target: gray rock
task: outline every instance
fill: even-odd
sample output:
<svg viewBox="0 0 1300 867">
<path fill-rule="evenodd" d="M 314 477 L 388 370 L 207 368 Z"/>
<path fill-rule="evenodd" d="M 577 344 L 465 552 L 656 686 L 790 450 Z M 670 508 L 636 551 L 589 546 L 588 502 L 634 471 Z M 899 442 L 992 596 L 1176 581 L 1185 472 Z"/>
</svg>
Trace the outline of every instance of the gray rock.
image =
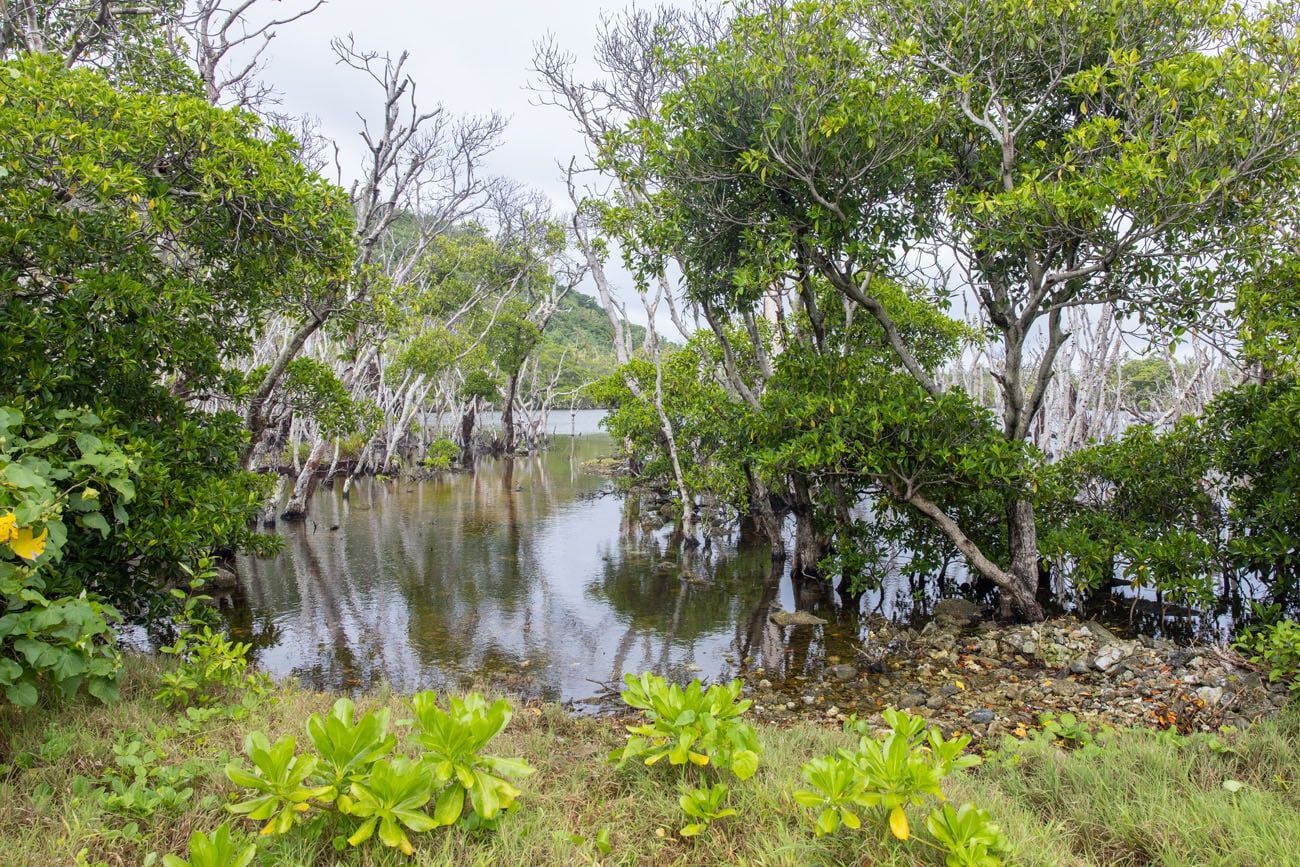
<svg viewBox="0 0 1300 867">
<path fill-rule="evenodd" d="M 986 709 L 978 709 L 970 711 L 967 715 L 967 719 L 972 723 L 977 725 L 990 723 L 994 719 L 994 715 L 993 711 Z"/>
<path fill-rule="evenodd" d="M 1090 620 L 1084 623 L 1084 628 L 1088 630 L 1096 641 L 1103 646 L 1121 643 L 1121 640 L 1105 627 L 1096 621 Z"/>
<path fill-rule="evenodd" d="M 954 598 L 941 600 L 936 605 L 934 611 L 934 618 L 947 620 L 962 624 L 981 619 L 983 615 L 983 608 L 975 603 L 965 599 Z"/>
<path fill-rule="evenodd" d="M 1089 661 L 1084 657 L 1081 656 L 1073 658 L 1069 664 L 1069 671 L 1078 675 L 1087 674 L 1090 670 Z"/>
<path fill-rule="evenodd" d="M 1051 688 L 1056 695 L 1064 697 L 1073 697 L 1078 691 L 1078 687 L 1074 682 L 1067 680 L 1059 680 L 1054 682 Z"/>
<path fill-rule="evenodd" d="M 239 583 L 236 573 L 224 567 L 218 566 L 215 570 L 209 581 L 210 588 L 220 590 L 230 590 L 236 588 Z"/>
<path fill-rule="evenodd" d="M 1196 695 L 1208 706 L 1216 706 L 1222 701 L 1223 695 L 1223 689 L 1220 687 L 1204 686 L 1196 690 Z"/>
<path fill-rule="evenodd" d="M 839 664 L 831 667 L 827 670 L 829 675 L 835 679 L 841 681 L 850 681 L 856 678 L 857 674 L 857 670 L 854 666 L 847 664 Z"/>
<path fill-rule="evenodd" d="M 914 692 L 903 695 L 899 702 L 899 706 L 905 708 L 919 707 L 926 705 L 926 696 L 920 692 Z"/>
<path fill-rule="evenodd" d="M 946 706 L 947 702 L 947 697 L 937 694 L 930 697 L 925 703 L 925 707 L 926 707 L 932 710 L 939 710 Z"/>
<path fill-rule="evenodd" d="M 1119 664 L 1131 654 L 1131 648 L 1121 643 L 1113 643 L 1106 645 L 1094 659 L 1093 664 L 1095 668 L 1103 672 L 1109 672 L 1116 668 Z"/>
<path fill-rule="evenodd" d="M 770 613 L 770 620 L 778 626 L 799 626 L 824 625 L 827 621 L 808 612 L 802 611 L 788 612 L 781 609 Z"/>
</svg>

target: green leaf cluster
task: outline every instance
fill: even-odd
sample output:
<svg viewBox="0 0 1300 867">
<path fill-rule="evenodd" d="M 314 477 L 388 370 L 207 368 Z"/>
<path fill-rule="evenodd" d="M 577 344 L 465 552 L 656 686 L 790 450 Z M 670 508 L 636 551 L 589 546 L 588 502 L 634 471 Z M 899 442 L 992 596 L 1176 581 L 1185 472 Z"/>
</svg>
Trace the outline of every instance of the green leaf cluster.
<svg viewBox="0 0 1300 867">
<path fill-rule="evenodd" d="M 393 755 L 398 746 L 387 710 L 370 710 L 358 717 L 350 699 L 337 699 L 328 715 L 312 714 L 306 726 L 315 754 L 297 754 L 294 737 L 287 735 L 271 745 L 262 733 L 251 733 L 245 747 L 254 767 L 251 771 L 232 763 L 225 771 L 232 782 L 253 792 L 252 796 L 228 806 L 232 812 L 265 822 L 261 834 L 285 834 L 316 805 L 355 820 L 353 830 L 338 838 L 338 845 L 359 846 L 377 835 L 381 843 L 410 855 L 414 850 L 408 832 L 422 833 L 441 827 L 494 828 L 503 813 L 513 810 L 521 791 L 508 780 L 530 776 L 535 770 L 521 759 L 493 756 L 482 751 L 509 723 L 512 713 L 506 700 L 489 703 L 478 693 L 448 699 L 446 708 L 439 706 L 435 693 L 426 691 L 411 697 L 413 733 L 407 742 L 421 749 L 417 757 Z"/>
<path fill-rule="evenodd" d="M 109 623 L 117 617 L 115 610 L 67 575 L 67 561 L 77 556 L 69 539 L 70 529 L 102 538 L 121 531 L 129 522 L 127 507 L 135 500 L 139 464 L 116 442 L 114 431 L 92 412 L 59 410 L 44 416 L 31 416 L 11 407 L 0 407 L 0 537 L 6 544 L 0 544 L 0 683 L 7 701 L 26 708 L 35 704 L 44 689 L 71 696 L 83 687 L 105 702 L 115 697 L 120 660 Z"/>
<path fill-rule="evenodd" d="M 881 739 L 872 738 L 865 723 L 853 718 L 845 726 L 860 736 L 855 750 L 841 749 L 834 754 L 813 759 L 804 765 L 801 773 L 811 788 L 794 792 L 796 802 L 815 811 L 815 833 L 820 836 L 833 833 L 842 826 L 853 830 L 862 827 L 861 810 L 873 810 L 886 820 L 891 834 L 902 842 L 913 836 L 906 808 L 944 799 L 941 781 L 954 772 L 979 764 L 979 758 L 964 753 L 970 741 L 969 735 L 946 738 L 937 727 L 927 727 L 923 718 L 890 708 L 882 713 L 891 731 Z M 950 851 L 949 864 L 965 864 L 960 859 L 974 854 L 994 859 L 980 864 L 1000 864 L 990 853 L 1001 847 L 1000 838 L 989 836 L 991 842 L 983 850 L 963 833 L 947 841 L 935 835 Z M 935 809 L 926 825 L 947 822 L 946 813 Z M 996 835 L 996 826 L 985 827 L 969 819 L 981 834 Z"/>
<path fill-rule="evenodd" d="M 643 712 L 647 722 L 628 727 L 629 736 L 625 745 L 612 752 L 609 759 L 621 766 L 634 759 L 650 766 L 666 758 L 672 766 L 692 765 L 730 772 L 740 781 L 750 778 L 758 769 L 760 749 L 754 727 L 740 718 L 753 702 L 739 697 L 744 684 L 738 679 L 726 684 L 712 684 L 707 689 L 696 679 L 684 688 L 648 671 L 637 676 L 627 673 L 621 697 L 626 704 Z"/>
</svg>

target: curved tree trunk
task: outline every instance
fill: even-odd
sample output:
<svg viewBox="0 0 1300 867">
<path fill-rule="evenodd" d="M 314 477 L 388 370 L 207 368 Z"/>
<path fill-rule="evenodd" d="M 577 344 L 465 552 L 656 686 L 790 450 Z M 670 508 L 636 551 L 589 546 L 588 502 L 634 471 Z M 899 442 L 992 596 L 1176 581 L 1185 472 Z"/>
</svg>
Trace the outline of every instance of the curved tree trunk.
<svg viewBox="0 0 1300 867">
<path fill-rule="evenodd" d="M 307 513 L 307 502 L 317 485 L 319 477 L 318 470 L 325 457 L 328 446 L 326 440 L 318 440 L 298 474 L 290 497 L 280 517 L 286 520 L 303 520 Z"/>
<path fill-rule="evenodd" d="M 1005 571 L 992 562 L 944 511 L 921 494 L 913 492 L 906 500 L 935 523 L 949 538 L 976 571 L 1000 588 L 1001 608 L 1004 614 L 1015 614 L 1027 621 L 1034 622 L 1042 621 L 1045 615 L 1036 598 L 1038 580 L 1036 538 L 1032 505 L 1025 501 L 1018 501 L 1012 508 L 1011 524 L 1013 529 L 1013 550 L 1021 550 L 1021 569 L 1024 564 L 1024 551 L 1032 549 L 1034 556 L 1029 572 Z M 1014 538 L 1020 533 L 1019 542 Z"/>
</svg>

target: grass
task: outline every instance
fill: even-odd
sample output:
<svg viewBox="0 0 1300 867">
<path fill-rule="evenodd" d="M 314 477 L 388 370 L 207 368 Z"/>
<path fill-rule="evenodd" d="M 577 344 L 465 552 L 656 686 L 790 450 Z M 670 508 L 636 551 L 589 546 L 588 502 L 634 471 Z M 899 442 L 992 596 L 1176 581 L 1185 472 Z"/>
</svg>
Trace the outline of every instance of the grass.
<svg viewBox="0 0 1300 867">
<path fill-rule="evenodd" d="M 764 765 L 753 780 L 732 786 L 742 816 L 721 821 L 699 839 L 684 840 L 675 833 L 682 823 L 673 776 L 666 767 L 616 772 L 604 756 L 622 741 L 619 726 L 607 720 L 572 718 L 555 706 L 522 707 L 491 752 L 525 757 L 539 772 L 524 782 L 520 809 L 494 834 L 442 830 L 413 836 L 417 851 L 411 860 L 376 845 L 336 853 L 330 841 L 341 830 L 322 819 L 281 838 L 259 840 L 258 865 L 539 865 L 610 864 L 889 865 L 942 864 L 942 856 L 916 841 L 905 846 L 884 841 L 882 826 L 816 839 L 807 813 L 791 800 L 803 761 L 849 743 L 839 731 L 808 723 L 781 729 L 760 725 Z M 1040 739 L 991 755 L 983 766 L 954 780 L 947 793 L 955 802 L 973 800 L 991 812 L 1012 842 L 1008 863 L 1031 865 L 1300 865 L 1300 715 L 1295 714 L 1218 739 L 1192 738 L 1182 743 L 1138 731 L 1116 732 L 1099 749 L 1066 750 Z M 241 721 L 212 720 L 196 732 L 165 739 L 168 765 L 195 759 L 200 769 L 186 810 L 133 817 L 110 809 L 92 785 L 114 766 L 114 740 L 169 725 L 173 716 L 151 699 L 159 673 L 152 663 L 136 661 L 128 669 L 121 702 L 108 708 L 84 699 L 0 717 L 0 865 L 76 864 L 115 865 L 141 865 L 151 852 L 184 852 L 191 831 L 212 828 L 229 818 L 221 805 L 231 788 L 220 769 L 240 753 L 243 734 L 258 728 L 273 738 L 291 732 L 304 744 L 306 715 L 328 709 L 333 697 L 285 685 Z M 591 838 L 607 827 L 613 849 L 607 857 L 572 839 L 575 834 Z M 379 690 L 360 705 L 390 704 L 403 716 L 400 699 Z M 924 810 L 913 812 L 913 827 L 922 826 Z"/>
</svg>

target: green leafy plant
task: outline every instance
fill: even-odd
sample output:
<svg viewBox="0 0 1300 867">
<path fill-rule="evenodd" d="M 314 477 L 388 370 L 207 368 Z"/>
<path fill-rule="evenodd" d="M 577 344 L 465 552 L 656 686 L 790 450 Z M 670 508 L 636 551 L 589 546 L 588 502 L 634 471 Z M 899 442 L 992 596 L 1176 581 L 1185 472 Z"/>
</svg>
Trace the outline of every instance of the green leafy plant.
<svg viewBox="0 0 1300 867">
<path fill-rule="evenodd" d="M 194 794 L 193 782 L 206 771 L 201 761 L 193 757 L 182 765 L 168 765 L 163 750 L 137 737 L 119 739 L 114 745 L 114 768 L 104 774 L 102 781 L 102 795 L 105 806 L 112 811 L 146 819 L 159 811 L 180 812 L 189 806 Z"/>
<path fill-rule="evenodd" d="M 430 443 L 420 465 L 426 469 L 436 471 L 449 469 L 460 453 L 459 447 L 449 439 L 439 439 Z"/>
<path fill-rule="evenodd" d="M 696 820 L 680 828 L 679 834 L 684 837 L 696 836 L 707 830 L 711 823 L 719 819 L 737 815 L 736 809 L 725 806 L 730 787 L 723 783 L 713 785 L 685 789 L 678 800 L 684 815 Z"/>
<path fill-rule="evenodd" d="M 174 617 L 180 633 L 174 643 L 160 649 L 162 653 L 174 657 L 179 662 L 174 670 L 163 673 L 155 699 L 175 708 L 184 705 L 207 705 L 238 695 L 264 696 L 270 691 L 270 679 L 264 672 L 249 672 L 248 654 L 252 647 L 248 643 L 232 641 L 213 625 L 214 613 L 210 605 L 211 597 L 198 592 L 216 572 L 211 558 L 201 558 L 196 569 L 180 566 L 190 577 L 188 593 L 175 587 L 171 592 L 174 599 L 183 601 L 182 610 Z"/>
<path fill-rule="evenodd" d="M 161 679 L 162 687 L 155 696 L 158 700 L 174 706 L 190 702 L 209 704 L 243 690 L 265 693 L 270 686 L 264 673 L 249 673 L 247 655 L 252 646 L 246 643 L 231 641 L 219 631 L 205 625 L 196 632 L 187 632 L 173 645 L 163 648 L 162 652 L 177 656 L 181 661 L 177 669 L 164 674 Z"/>
<path fill-rule="evenodd" d="M 357 830 L 346 839 L 350 845 L 357 846 L 371 838 L 377 830 L 380 841 L 386 846 L 397 848 L 409 857 L 414 851 L 406 831 L 425 832 L 442 825 L 454 824 L 460 814 L 459 806 L 453 807 L 452 798 L 448 797 L 445 808 L 441 797 L 433 818 L 421 809 L 430 801 L 435 789 L 435 776 L 429 764 L 398 758 L 391 761 L 381 759 L 372 763 L 365 779 L 352 783 L 348 794 L 338 796 L 338 805 L 341 811 L 364 820 Z"/>
<path fill-rule="evenodd" d="M 440 789 L 435 810 L 440 824 L 452 824 L 460 818 L 467 800 L 472 810 L 475 824 L 494 821 L 502 811 L 511 809 L 521 792 L 505 778 L 524 778 L 535 772 L 523 759 L 497 757 L 480 752 L 509 724 L 512 714 L 508 701 L 498 700 L 489 705 L 481 694 L 475 693 L 448 699 L 446 711 L 438 706 L 435 692 L 426 691 L 414 695 L 411 700 L 418 732 L 416 739 L 425 750 L 424 761 L 430 765 Z"/>
<path fill-rule="evenodd" d="M 927 728 L 923 718 L 889 708 L 882 714 L 892 730 L 882 741 L 868 736 L 865 723 L 852 719 L 845 727 L 859 734 L 859 742 L 855 750 L 840 749 L 836 754 L 814 759 L 803 766 L 803 777 L 812 788 L 795 792 L 796 803 L 817 810 L 815 829 L 818 836 L 833 833 L 842 824 L 852 830 L 862 826 L 858 809 L 876 809 L 887 817 L 889 830 L 896 839 L 907 840 L 912 836 L 906 807 L 923 804 L 930 798 L 943 799 L 940 781 L 953 772 L 978 764 L 979 758 L 963 754 L 970 740 L 968 736 L 945 738 L 938 728 Z"/>
<path fill-rule="evenodd" d="M 32 707 L 43 689 L 69 697 L 83 688 L 102 701 L 113 700 L 117 694 L 116 680 L 121 664 L 110 624 L 119 615 L 65 574 L 69 533 L 106 538 L 127 523 L 126 507 L 134 498 L 137 464 L 127 456 L 100 418 L 89 411 L 56 410 L 43 419 L 0 405 L 0 684 L 5 700 L 21 707 Z"/>
<path fill-rule="evenodd" d="M 565 841 L 577 848 L 586 861 L 590 863 L 599 863 L 599 856 L 608 856 L 613 850 L 610 828 L 606 826 L 601 828 L 591 840 L 586 835 L 557 832 L 556 838 Z M 594 855 L 587 847 L 594 850 Z"/>
<path fill-rule="evenodd" d="M 1049 712 L 1040 715 L 1040 722 L 1043 732 L 1052 740 L 1060 742 L 1069 747 L 1076 748 L 1086 748 L 1094 745 L 1094 738 L 1090 730 L 1079 722 L 1074 714 L 1068 712 L 1057 715 Z"/>
<path fill-rule="evenodd" d="M 223 823 L 214 830 L 211 835 L 196 830 L 190 837 L 188 851 L 188 860 L 169 853 L 163 856 L 163 867 L 247 867 L 256 855 L 257 848 L 255 844 L 240 845 L 233 840 L 228 824 Z"/>
<path fill-rule="evenodd" d="M 226 776 L 236 784 L 259 794 L 227 806 L 232 813 L 265 822 L 260 834 L 282 834 L 288 831 L 302 815 L 311 810 L 311 800 L 328 799 L 334 795 L 330 786 L 305 785 L 316 769 L 317 759 L 313 756 L 296 754 L 296 741 L 288 734 L 271 744 L 262 732 L 254 732 L 245 739 L 245 750 L 254 767 L 252 772 L 233 762 L 226 767 Z"/>
<path fill-rule="evenodd" d="M 739 698 L 743 684 L 738 678 L 725 685 L 715 684 L 705 689 L 697 679 L 683 688 L 676 684 L 669 685 L 663 678 L 648 672 L 637 676 L 629 674 L 624 677 L 626 688 L 621 694 L 625 704 L 643 711 L 646 722 L 627 727 L 630 734 L 625 745 L 611 752 L 609 759 L 621 766 L 634 758 L 652 766 L 665 758 L 674 766 L 692 765 L 730 771 L 740 780 L 746 780 L 758 770 L 760 749 L 755 729 L 740 718 L 753 702 Z"/>
<path fill-rule="evenodd" d="M 355 706 L 351 700 L 342 697 L 335 702 L 328 715 L 313 714 L 308 718 L 307 731 L 319 757 L 318 769 L 325 771 L 320 777 L 340 795 L 346 793 L 353 784 L 366 777 L 375 762 L 392 752 L 396 744 L 396 738 L 388 732 L 390 714 L 387 709 L 367 712 L 354 722 Z"/>
<path fill-rule="evenodd" d="M 1300 623 L 1289 620 L 1278 620 L 1248 629 L 1238 639 L 1234 646 L 1253 661 L 1267 668 L 1269 681 L 1287 683 L 1293 695 L 1300 696 Z"/>
<path fill-rule="evenodd" d="M 931 812 L 927 819 L 926 825 L 929 832 L 947 851 L 945 862 L 948 867 L 998 867 L 1002 862 L 999 854 L 1007 848 L 1007 840 L 999 828 L 990 818 L 987 812 L 970 803 L 965 803 L 955 810 L 951 804 L 945 804 Z"/>
</svg>

